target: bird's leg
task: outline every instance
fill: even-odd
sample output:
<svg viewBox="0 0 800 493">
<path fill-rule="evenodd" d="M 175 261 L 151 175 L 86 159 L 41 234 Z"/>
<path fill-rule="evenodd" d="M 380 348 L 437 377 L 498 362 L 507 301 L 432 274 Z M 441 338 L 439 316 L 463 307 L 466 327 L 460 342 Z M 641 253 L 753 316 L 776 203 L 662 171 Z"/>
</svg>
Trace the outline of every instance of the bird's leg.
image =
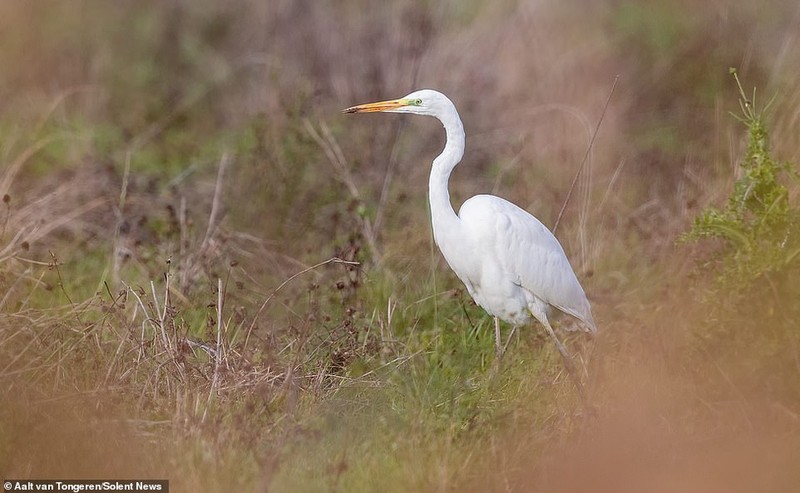
<svg viewBox="0 0 800 493">
<path fill-rule="evenodd" d="M 502 358 L 504 351 L 502 346 L 501 337 L 500 326 L 500 322 L 499 318 L 495 316 L 494 318 L 495 326 L 495 338 L 496 358 L 498 361 Z"/>
<path fill-rule="evenodd" d="M 502 344 L 500 329 L 500 320 L 495 316 L 495 336 L 496 356 L 492 366 L 492 378 L 494 378 L 499 372 L 502 359 L 517 329 L 517 326 L 513 326 L 505 345 Z"/>
<path fill-rule="evenodd" d="M 510 343 L 517 329 L 517 327 L 515 324 L 512 328 L 511 333 L 510 333 L 504 346 L 503 347 L 502 352 L 503 356 L 507 350 Z"/>
<path fill-rule="evenodd" d="M 577 389 L 580 395 L 580 397 L 586 409 L 590 409 L 583 385 L 576 372 L 572 359 L 563 343 L 558 338 L 548 321 L 546 320 L 541 320 L 548 334 L 553 341 L 561 355 L 566 369 Z"/>
</svg>

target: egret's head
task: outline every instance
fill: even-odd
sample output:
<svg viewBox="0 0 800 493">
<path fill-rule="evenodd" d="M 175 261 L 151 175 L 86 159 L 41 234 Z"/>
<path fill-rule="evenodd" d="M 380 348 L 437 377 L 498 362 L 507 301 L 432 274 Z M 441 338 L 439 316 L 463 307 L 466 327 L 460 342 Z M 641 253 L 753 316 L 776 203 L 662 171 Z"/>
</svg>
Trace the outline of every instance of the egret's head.
<svg viewBox="0 0 800 493">
<path fill-rule="evenodd" d="M 425 89 L 413 92 L 402 98 L 398 99 L 358 105 L 343 110 L 344 113 L 386 112 L 392 113 L 409 113 L 439 117 L 449 111 L 455 111 L 453 103 L 442 93 L 432 90 Z"/>
</svg>

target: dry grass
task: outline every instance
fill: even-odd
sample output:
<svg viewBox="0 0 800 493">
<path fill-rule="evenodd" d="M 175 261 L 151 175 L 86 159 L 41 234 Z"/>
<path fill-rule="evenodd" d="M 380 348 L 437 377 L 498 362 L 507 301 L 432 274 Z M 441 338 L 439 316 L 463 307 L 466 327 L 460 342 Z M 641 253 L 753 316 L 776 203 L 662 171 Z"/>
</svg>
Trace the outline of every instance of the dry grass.
<svg viewBox="0 0 800 493">
<path fill-rule="evenodd" d="M 798 482 L 800 412 L 798 335 L 780 315 L 780 292 L 754 300 L 753 310 L 712 319 L 693 259 L 706 253 L 673 243 L 701 207 L 724 200 L 733 182 L 744 133 L 725 112 L 736 107 L 736 88 L 726 80 L 729 65 L 765 95 L 777 94 L 770 120 L 776 156 L 798 162 L 797 33 L 800 10 L 789 0 L 758 8 L 732 1 L 596 2 L 579 10 L 551 2 L 365 2 L 156 2 L 111 4 L 86 0 L 75 7 L 57 2 L 3 2 L 0 27 L 8 40 L 0 54 L 0 163 L 0 477 L 166 477 L 177 491 L 358 491 L 391 490 L 488 491 L 791 491 Z M 486 190 L 510 198 L 553 226 L 617 75 L 619 82 L 558 233 L 593 303 L 602 332 L 594 343 L 568 341 L 585 359 L 596 416 L 585 416 L 546 339 L 533 329 L 515 338 L 502 374 L 491 378 L 492 336 L 488 319 L 467 298 L 431 243 L 425 203 L 428 163 L 442 143 L 435 121 L 381 118 L 343 119 L 338 110 L 358 102 L 400 96 L 417 87 L 436 87 L 456 100 L 468 134 L 468 154 L 450 184 L 455 203 Z"/>
</svg>

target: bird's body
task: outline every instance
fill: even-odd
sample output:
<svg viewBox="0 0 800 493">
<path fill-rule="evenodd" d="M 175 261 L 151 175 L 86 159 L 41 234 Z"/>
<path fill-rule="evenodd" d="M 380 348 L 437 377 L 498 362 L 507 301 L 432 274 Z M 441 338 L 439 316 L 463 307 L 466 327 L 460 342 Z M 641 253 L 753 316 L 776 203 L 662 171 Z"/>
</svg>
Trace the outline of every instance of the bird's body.
<svg viewBox="0 0 800 493">
<path fill-rule="evenodd" d="M 448 189 L 448 181 L 451 173 L 463 156 L 465 145 L 465 133 L 454 104 L 443 94 L 430 90 L 421 90 L 397 100 L 366 104 L 348 109 L 344 112 L 369 112 L 378 111 L 422 114 L 436 117 L 443 124 L 447 137 L 444 150 L 433 162 L 429 183 L 429 194 L 434 238 L 448 264 L 465 285 L 472 298 L 490 314 L 515 326 L 526 324 L 534 317 L 545 326 L 566 359 L 565 350 L 553 333 L 548 320 L 548 313 L 552 306 L 577 319 L 581 328 L 590 332 L 596 331 L 589 303 L 560 244 L 552 233 L 535 217 L 507 200 L 491 195 L 477 195 L 464 202 L 457 216 L 451 204 Z M 496 326 L 497 345 L 499 353 L 499 326 Z"/>
<path fill-rule="evenodd" d="M 538 319 L 547 318 L 552 306 L 580 320 L 588 331 L 595 329 L 588 301 L 559 243 L 549 230 L 533 216 L 509 201 L 490 195 L 479 195 L 466 200 L 459 212 L 460 228 L 452 233 L 438 232 L 437 242 L 447 262 L 464 284 L 475 301 L 490 314 L 516 326 L 529 323 L 532 317 Z"/>
</svg>

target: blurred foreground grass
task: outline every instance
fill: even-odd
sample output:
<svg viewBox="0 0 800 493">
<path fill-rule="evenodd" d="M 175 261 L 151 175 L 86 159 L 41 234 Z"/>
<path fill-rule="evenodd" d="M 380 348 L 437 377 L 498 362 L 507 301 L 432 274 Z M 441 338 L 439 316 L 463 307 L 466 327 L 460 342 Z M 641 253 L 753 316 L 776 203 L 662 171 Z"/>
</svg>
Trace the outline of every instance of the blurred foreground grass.
<svg viewBox="0 0 800 493">
<path fill-rule="evenodd" d="M 796 219 L 770 230 L 770 258 L 754 247 L 743 257 L 729 254 L 725 241 L 674 246 L 702 209 L 744 196 L 754 140 L 771 163 L 787 163 L 780 204 L 797 209 L 798 95 L 797 6 L 787 0 L 763 9 L 737 2 L 598 2 L 582 10 L 547 2 L 340 3 L 298 2 L 9 2 L 0 5 L 4 43 L 0 48 L 0 197 L 0 477 L 168 477 L 175 491 L 576 491 L 793 491 L 800 482 L 800 406 L 797 290 Z M 616 73 L 622 76 L 584 175 L 558 233 L 591 299 L 601 331 L 597 341 L 567 340 L 582 359 L 597 415 L 587 418 L 549 343 L 536 327 L 519 331 L 497 376 L 492 376 L 492 322 L 465 294 L 432 244 L 424 199 L 429 163 L 442 143 L 438 123 L 379 117 L 346 121 L 337 111 L 353 103 L 403 95 L 416 87 L 437 87 L 457 101 L 468 135 L 467 156 L 450 184 L 455 203 L 486 190 L 510 198 L 552 226 Z M 740 95 L 726 72 L 738 65 L 745 83 L 775 97 L 762 135 L 727 115 Z M 731 275 L 718 280 L 719 265 L 747 267 L 751 284 Z M 733 219 L 758 224 L 758 214 Z"/>
</svg>

